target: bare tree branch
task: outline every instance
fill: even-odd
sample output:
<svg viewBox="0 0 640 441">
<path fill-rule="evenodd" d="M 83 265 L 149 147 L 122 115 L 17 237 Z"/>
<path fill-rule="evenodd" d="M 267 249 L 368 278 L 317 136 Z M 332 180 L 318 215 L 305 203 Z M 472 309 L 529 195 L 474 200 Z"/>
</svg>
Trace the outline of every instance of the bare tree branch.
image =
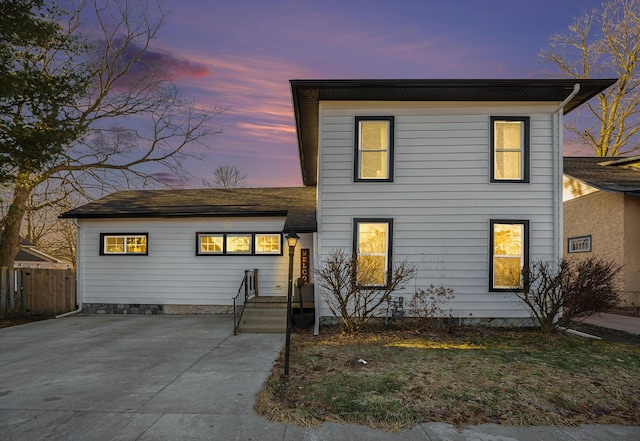
<svg viewBox="0 0 640 441">
<path fill-rule="evenodd" d="M 620 156 L 640 150 L 640 0 L 610 0 L 602 4 L 601 8 L 585 12 L 568 27 L 568 32 L 554 35 L 550 40 L 549 47 L 540 53 L 542 60 L 556 65 L 562 77 L 579 79 L 603 77 L 618 77 L 617 83 L 606 91 L 599 94 L 595 105 L 587 104 L 589 114 L 598 124 L 585 128 L 574 121 L 566 123 L 566 128 L 574 134 L 577 139 L 592 149 L 597 156 Z M 584 119 L 580 112 L 576 112 L 576 118 Z"/>
</svg>

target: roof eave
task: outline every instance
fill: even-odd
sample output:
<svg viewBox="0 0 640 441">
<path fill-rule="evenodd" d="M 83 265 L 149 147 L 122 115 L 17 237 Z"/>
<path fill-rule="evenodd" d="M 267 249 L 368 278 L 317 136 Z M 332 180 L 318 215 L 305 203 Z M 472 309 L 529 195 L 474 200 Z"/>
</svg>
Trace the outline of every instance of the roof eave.
<svg viewBox="0 0 640 441">
<path fill-rule="evenodd" d="M 119 213 L 115 212 L 107 213 L 76 213 L 71 211 L 61 214 L 59 218 L 84 219 L 91 219 L 140 218 L 165 218 L 188 217 L 286 217 L 288 212 L 284 211 L 237 212 L 218 212 L 214 213 L 208 212 L 149 212 L 127 213 Z"/>
</svg>

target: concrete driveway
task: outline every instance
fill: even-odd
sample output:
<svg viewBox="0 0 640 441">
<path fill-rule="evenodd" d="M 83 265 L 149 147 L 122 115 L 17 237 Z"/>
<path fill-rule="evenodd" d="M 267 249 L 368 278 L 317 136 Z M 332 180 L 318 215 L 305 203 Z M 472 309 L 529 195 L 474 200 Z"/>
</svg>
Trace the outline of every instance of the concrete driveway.
<svg viewBox="0 0 640 441">
<path fill-rule="evenodd" d="M 284 335 L 232 335 L 232 318 L 223 316 L 75 316 L 0 329 L 0 440 L 117 440 L 247 439 L 262 435 L 262 439 L 283 439 L 285 426 L 270 423 L 252 410 L 256 394 L 267 378 L 284 342 Z"/>
<path fill-rule="evenodd" d="M 481 425 L 460 429 L 443 423 L 421 423 L 410 430 L 395 433 L 371 429 L 362 425 L 326 423 L 316 428 L 271 423 L 253 411 L 255 395 L 262 387 L 284 343 L 284 335 L 252 334 L 232 335 L 232 318 L 223 316 L 74 316 L 61 319 L 42 321 L 0 330 L 0 441 L 74 440 L 91 441 L 114 440 L 217 440 L 294 441 L 298 440 L 401 441 L 548 441 L 640 440 L 640 427 L 592 425 L 566 428 Z"/>
</svg>

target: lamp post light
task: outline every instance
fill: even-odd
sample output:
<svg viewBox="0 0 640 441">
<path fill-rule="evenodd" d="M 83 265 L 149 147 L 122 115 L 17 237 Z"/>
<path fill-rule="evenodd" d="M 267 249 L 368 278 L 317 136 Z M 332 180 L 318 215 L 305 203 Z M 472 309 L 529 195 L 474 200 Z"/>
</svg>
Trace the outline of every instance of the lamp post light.
<svg viewBox="0 0 640 441">
<path fill-rule="evenodd" d="M 291 329 L 291 317 L 293 274 L 293 263 L 295 250 L 299 237 L 294 231 L 290 231 L 286 237 L 289 250 L 288 284 L 287 305 L 286 335 L 285 346 L 284 376 L 288 378 L 289 372 L 290 349 Z"/>
</svg>

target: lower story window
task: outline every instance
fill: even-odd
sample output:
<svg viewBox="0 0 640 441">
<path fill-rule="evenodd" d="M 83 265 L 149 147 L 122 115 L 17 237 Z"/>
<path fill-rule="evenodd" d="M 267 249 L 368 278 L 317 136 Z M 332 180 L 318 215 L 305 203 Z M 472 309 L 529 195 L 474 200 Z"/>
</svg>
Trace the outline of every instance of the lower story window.
<svg viewBox="0 0 640 441">
<path fill-rule="evenodd" d="M 383 286 L 387 285 L 390 271 L 390 263 L 392 228 L 392 219 L 354 219 L 354 248 L 357 258 L 357 284 L 364 286 Z"/>
<path fill-rule="evenodd" d="M 234 233 L 206 232 L 196 232 L 196 255 L 200 256 L 209 255 L 282 255 L 282 233 Z"/>
<path fill-rule="evenodd" d="M 251 254 L 252 251 L 251 246 L 252 238 L 251 234 L 227 234 L 226 239 L 226 254 Z"/>
<path fill-rule="evenodd" d="M 119 234 L 109 234 L 103 233 L 101 236 L 101 254 L 121 254 L 144 255 L 148 254 L 147 244 L 148 240 L 148 233 L 134 234 L 127 234 L 123 235 Z"/>
<path fill-rule="evenodd" d="M 222 254 L 224 250 L 224 234 L 199 234 L 198 237 L 198 254 Z"/>
<path fill-rule="evenodd" d="M 255 254 L 281 254 L 281 234 L 255 234 Z"/>
<path fill-rule="evenodd" d="M 491 255 L 490 278 L 490 290 L 494 291 L 518 289 L 522 287 L 522 271 L 528 259 L 528 238 L 529 222 L 525 220 L 491 220 Z"/>
</svg>

